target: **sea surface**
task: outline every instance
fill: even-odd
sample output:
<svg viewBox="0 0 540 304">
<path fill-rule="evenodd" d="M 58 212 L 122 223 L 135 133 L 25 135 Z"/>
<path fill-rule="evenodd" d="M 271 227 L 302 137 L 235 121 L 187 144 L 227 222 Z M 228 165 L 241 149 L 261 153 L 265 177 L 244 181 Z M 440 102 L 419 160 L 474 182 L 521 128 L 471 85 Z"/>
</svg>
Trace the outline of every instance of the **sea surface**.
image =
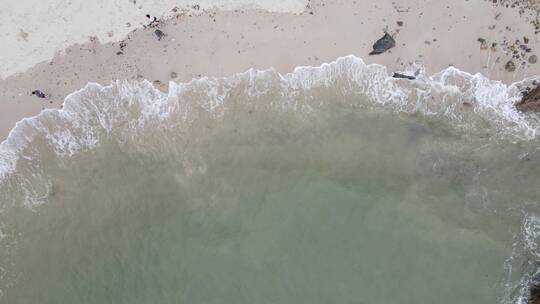
<svg viewBox="0 0 540 304">
<path fill-rule="evenodd" d="M 180 84 L 171 82 L 165 95 L 146 81 L 117 81 L 106 87 L 91 83 L 67 97 L 62 110 L 45 110 L 38 116 L 20 121 L 0 147 L 0 303 L 365 303 L 492 303 L 526 303 L 530 281 L 540 265 L 540 123 L 536 115 L 517 112 L 513 105 L 531 79 L 508 85 L 452 68 L 430 76 L 419 73 L 417 80 L 393 79 L 382 65 L 366 65 L 360 58 L 348 56 L 318 67 L 300 67 L 290 74 L 252 70 L 225 78 L 203 78 Z"/>
</svg>

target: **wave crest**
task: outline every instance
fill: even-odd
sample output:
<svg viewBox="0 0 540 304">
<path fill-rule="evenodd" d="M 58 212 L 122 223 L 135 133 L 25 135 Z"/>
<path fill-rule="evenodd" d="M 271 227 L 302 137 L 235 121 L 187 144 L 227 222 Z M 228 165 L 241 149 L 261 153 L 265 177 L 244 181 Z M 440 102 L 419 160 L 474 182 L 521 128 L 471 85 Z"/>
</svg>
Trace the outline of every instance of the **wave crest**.
<svg viewBox="0 0 540 304">
<path fill-rule="evenodd" d="M 225 78 L 199 78 L 186 83 L 170 82 L 168 94 L 160 92 L 149 81 L 116 81 L 107 86 L 91 83 L 66 97 L 63 109 L 45 110 L 37 116 L 24 119 L 18 123 L 0 147 L 0 179 L 5 180 L 10 175 L 28 192 L 25 201 L 30 205 L 40 201 L 35 198 L 43 196 L 47 187 L 36 187 L 37 184 L 47 185 L 39 161 L 43 154 L 51 153 L 60 159 L 73 156 L 78 152 L 92 149 L 107 140 L 144 143 L 144 137 L 167 130 L 187 130 L 191 124 L 202 116 L 221 117 L 231 109 L 241 107 L 257 107 L 266 111 L 289 112 L 293 111 L 303 116 L 335 106 L 368 108 L 373 107 L 391 108 L 395 111 L 434 117 L 468 133 L 489 134 L 496 137 L 504 136 L 517 140 L 529 140 L 537 137 L 540 124 L 536 115 L 519 113 L 513 105 L 520 97 L 520 89 L 528 80 L 507 86 L 499 81 L 490 80 L 480 74 L 473 75 L 450 67 L 432 76 L 420 75 L 414 81 L 392 78 L 384 66 L 373 64 L 367 65 L 360 58 L 350 55 L 316 67 L 297 67 L 293 72 L 284 75 L 272 70 L 259 71 L 253 69 Z M 250 97 L 244 98 L 245 104 L 239 104 L 237 97 L 242 95 Z M 331 92 L 335 98 L 325 98 Z"/>
</svg>

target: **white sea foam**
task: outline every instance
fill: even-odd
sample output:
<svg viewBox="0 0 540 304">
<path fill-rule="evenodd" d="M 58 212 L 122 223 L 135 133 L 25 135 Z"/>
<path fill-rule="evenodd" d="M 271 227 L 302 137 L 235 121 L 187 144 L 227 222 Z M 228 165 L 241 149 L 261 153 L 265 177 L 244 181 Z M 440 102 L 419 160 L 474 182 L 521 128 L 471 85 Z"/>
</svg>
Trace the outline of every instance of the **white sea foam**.
<svg viewBox="0 0 540 304">
<path fill-rule="evenodd" d="M 505 292 L 504 299 L 505 303 L 527 304 L 530 285 L 532 281 L 540 276 L 540 268 L 538 268 L 540 260 L 540 217 L 536 215 L 525 215 L 520 231 L 515 236 L 511 254 L 505 263 L 505 268 L 507 272 L 507 282 L 505 288 Z"/>
<path fill-rule="evenodd" d="M 480 74 L 475 75 L 450 67 L 432 76 L 419 75 L 418 79 L 413 81 L 391 78 L 384 66 L 374 64 L 366 65 L 360 58 L 350 55 L 316 67 L 305 66 L 296 68 L 292 73 L 282 75 L 272 70 L 259 71 L 253 69 L 225 78 L 214 78 L 206 77 L 183 83 L 170 82 L 168 95 L 160 92 L 147 81 L 117 81 L 107 86 L 91 83 L 66 97 L 63 109 L 44 111 L 37 116 L 21 120 L 10 133 L 7 139 L 0 144 L 0 177 L 4 178 L 15 171 L 19 159 L 31 157 L 22 152 L 31 146 L 38 137 L 44 139 L 60 157 L 72 156 L 79 151 L 95 147 L 103 140 L 116 134 L 126 139 L 149 123 L 161 122 L 164 127 L 176 125 L 175 121 L 179 119 L 186 121 L 194 118 L 188 115 L 196 107 L 219 115 L 232 91 L 242 88 L 245 95 L 258 96 L 272 93 L 276 98 L 268 105 L 286 110 L 304 111 L 320 107 L 325 100 L 315 100 L 312 95 L 314 90 L 334 88 L 352 105 L 358 100 L 354 97 L 365 97 L 362 102 L 369 106 L 384 106 L 402 112 L 444 117 L 453 125 L 471 132 L 478 128 L 488 129 L 494 134 L 508 136 L 518 141 L 537 138 L 540 124 L 536 116 L 519 112 L 513 104 L 520 99 L 519 89 L 523 82 L 506 85 L 501 82 L 490 80 Z"/>
<path fill-rule="evenodd" d="M 366 65 L 360 58 L 350 55 L 316 67 L 298 67 L 292 73 L 280 74 L 273 70 L 251 70 L 224 78 L 205 77 L 185 83 L 170 82 L 168 94 L 160 92 L 148 81 L 117 81 L 107 86 L 91 83 L 66 97 L 63 108 L 44 111 L 38 115 L 18 122 L 5 141 L 0 144 L 0 187 L 9 188 L 9 182 L 17 184 L 17 189 L 28 207 L 44 203 L 52 186 L 40 163 L 41 153 L 51 153 L 59 159 L 65 159 L 94 148 L 107 141 L 139 143 L 144 144 L 145 134 L 160 135 L 163 130 L 183 131 L 190 126 L 202 115 L 218 118 L 239 106 L 259 106 L 269 111 L 294 112 L 309 118 L 309 114 L 327 110 L 332 104 L 364 110 L 374 107 L 390 109 L 400 113 L 416 114 L 435 119 L 465 134 L 489 133 L 493 138 L 515 141 L 537 140 L 540 124 L 536 115 L 518 112 L 513 104 L 520 99 L 520 91 L 531 79 L 508 85 L 488 79 L 480 74 L 472 74 L 450 67 L 432 76 L 421 74 L 414 81 L 392 78 L 383 65 Z M 540 252 L 537 247 L 540 236 L 540 220 L 536 217 L 527 216 L 514 247 L 515 252 L 507 262 L 508 273 L 515 273 L 512 267 L 525 251 L 532 255 L 532 260 L 540 260 Z M 519 289 L 518 301 L 525 301 L 531 276 L 522 276 L 518 281 L 509 278 L 508 289 Z M 322 97 L 325 91 L 340 97 L 330 101 Z M 238 104 L 235 97 L 241 94 L 250 98 L 241 98 L 246 104 Z"/>
</svg>

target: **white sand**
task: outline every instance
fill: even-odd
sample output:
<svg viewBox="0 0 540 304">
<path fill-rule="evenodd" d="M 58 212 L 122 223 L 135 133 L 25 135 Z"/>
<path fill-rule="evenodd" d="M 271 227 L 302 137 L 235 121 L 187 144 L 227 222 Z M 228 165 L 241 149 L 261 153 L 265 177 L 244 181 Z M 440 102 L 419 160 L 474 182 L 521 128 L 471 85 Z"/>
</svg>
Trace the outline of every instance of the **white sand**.
<svg viewBox="0 0 540 304">
<path fill-rule="evenodd" d="M 391 1 L 367 0 L 312 0 L 304 12 L 300 14 L 254 10 L 200 12 L 192 16 L 182 15 L 167 21 L 159 27 L 167 35 L 159 41 L 153 34 L 154 28 L 140 29 L 128 35 L 123 54 L 115 55 L 120 49 L 119 43 L 89 42 L 68 47 L 65 53 L 34 66 L 23 73 L 0 80 L 0 138 L 4 138 L 19 119 L 39 113 L 43 108 L 60 106 L 65 96 L 92 81 L 107 84 L 114 79 L 138 79 L 159 80 L 158 87 L 165 91 L 172 72 L 177 74 L 176 82 L 202 76 L 226 76 L 253 68 L 264 69 L 272 67 L 284 73 L 300 65 L 318 65 L 352 53 L 370 63 L 386 64 L 390 72 L 404 69 L 411 64 L 424 65 L 429 75 L 451 65 L 472 73 L 478 73 L 509 83 L 533 75 L 540 75 L 540 63 L 519 65 L 514 72 L 505 71 L 504 65 L 512 57 L 500 45 L 504 40 L 511 41 L 528 37 L 531 54 L 540 55 L 540 40 L 535 33 L 528 14 L 520 15 L 518 9 L 498 7 L 485 0 L 413 0 Z M 381 37 L 385 29 L 394 34 L 397 44 L 391 51 L 378 56 L 368 56 L 374 41 Z M 126 30 L 122 22 L 109 28 L 103 27 L 102 32 L 115 31 L 115 39 Z M 493 42 L 500 43 L 496 49 L 480 49 L 479 37 L 485 38 L 490 47 Z M 49 96 L 45 99 L 39 99 L 29 93 L 37 88 Z M 402 21 L 404 26 L 398 26 L 396 21 Z M 91 15 L 85 8 L 84 15 Z"/>
<path fill-rule="evenodd" d="M 201 8 L 208 8 L 217 7 L 221 9 L 256 8 L 277 12 L 300 12 L 304 9 L 306 0 L 144 0 L 21 0 L 11 1 L 3 0 L 0 5 L 0 79 L 5 78 L 15 73 L 25 71 L 39 62 L 52 59 L 55 53 L 71 45 L 88 41 L 88 36 L 95 36 L 104 43 L 121 39 L 129 32 L 136 28 L 148 23 L 147 14 L 159 17 L 171 15 L 171 9 L 175 7 L 184 8 L 194 3 L 199 4 Z"/>
</svg>

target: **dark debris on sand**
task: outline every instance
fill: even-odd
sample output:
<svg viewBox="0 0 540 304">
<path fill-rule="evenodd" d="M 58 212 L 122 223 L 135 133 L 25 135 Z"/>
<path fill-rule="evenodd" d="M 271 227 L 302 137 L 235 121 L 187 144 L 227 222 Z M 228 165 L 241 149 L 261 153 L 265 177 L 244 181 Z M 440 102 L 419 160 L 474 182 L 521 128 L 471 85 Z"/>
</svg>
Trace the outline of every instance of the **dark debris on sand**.
<svg viewBox="0 0 540 304">
<path fill-rule="evenodd" d="M 166 34 L 162 31 L 160 29 L 156 29 L 153 34 L 157 37 L 158 40 L 162 40 L 161 39 L 166 36 Z"/>
<path fill-rule="evenodd" d="M 540 14 L 540 1 L 536 0 L 488 0 L 496 5 L 509 8 L 513 8 L 518 9 L 518 11 L 521 16 L 526 16 L 531 24 L 535 30 L 535 34 L 540 34 L 540 21 L 537 16 Z"/>
<path fill-rule="evenodd" d="M 376 41 L 373 46 L 373 51 L 368 54 L 371 55 L 376 55 L 381 54 L 394 47 L 395 47 L 396 43 L 393 37 L 387 33 L 385 33 L 384 36 Z"/>
<path fill-rule="evenodd" d="M 415 80 L 416 78 L 415 76 L 411 76 L 395 72 L 394 72 L 392 77 L 395 78 L 401 78 L 411 80 Z"/>
<path fill-rule="evenodd" d="M 514 72 L 516 70 L 516 66 L 514 62 L 511 60 L 509 60 L 505 65 L 505 70 L 509 72 Z"/>
<path fill-rule="evenodd" d="M 44 93 L 40 90 L 35 90 L 31 92 L 31 94 L 37 96 L 39 98 L 46 98 L 46 94 Z"/>
<path fill-rule="evenodd" d="M 497 57 L 496 62 L 499 62 L 502 58 L 507 57 L 508 59 L 506 62 L 504 67 L 506 71 L 513 72 L 519 68 L 524 67 L 528 64 L 535 64 L 538 59 L 534 52 L 530 43 L 530 38 L 523 36 L 522 39 L 509 39 L 505 37 L 502 41 L 488 41 L 487 39 L 480 37 L 476 40 L 480 43 L 480 50 L 489 50 L 495 53 L 501 52 L 504 57 L 501 56 Z"/>
<path fill-rule="evenodd" d="M 151 14 L 146 14 L 146 17 L 149 19 L 151 19 L 150 23 L 146 26 L 149 27 L 153 27 L 157 26 L 160 22 L 160 21 L 157 17 L 153 16 L 149 15 Z"/>
</svg>

